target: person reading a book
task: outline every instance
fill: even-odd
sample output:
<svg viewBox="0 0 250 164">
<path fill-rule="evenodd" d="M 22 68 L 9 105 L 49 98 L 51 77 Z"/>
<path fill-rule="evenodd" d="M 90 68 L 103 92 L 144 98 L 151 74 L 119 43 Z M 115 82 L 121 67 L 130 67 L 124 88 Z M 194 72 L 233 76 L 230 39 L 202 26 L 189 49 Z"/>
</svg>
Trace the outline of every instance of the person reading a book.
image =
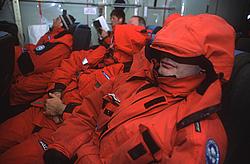
<svg viewBox="0 0 250 164">
<path fill-rule="evenodd" d="M 112 11 L 110 15 L 110 22 L 111 20 L 112 29 L 113 29 L 115 25 L 120 24 L 125 24 L 125 14 L 123 10 L 121 9 L 116 9 L 112 10 Z M 101 30 L 99 41 L 100 44 L 105 43 L 107 43 L 107 45 L 110 41 L 110 37 L 108 37 L 112 34 L 111 33 L 110 31 Z"/>
</svg>

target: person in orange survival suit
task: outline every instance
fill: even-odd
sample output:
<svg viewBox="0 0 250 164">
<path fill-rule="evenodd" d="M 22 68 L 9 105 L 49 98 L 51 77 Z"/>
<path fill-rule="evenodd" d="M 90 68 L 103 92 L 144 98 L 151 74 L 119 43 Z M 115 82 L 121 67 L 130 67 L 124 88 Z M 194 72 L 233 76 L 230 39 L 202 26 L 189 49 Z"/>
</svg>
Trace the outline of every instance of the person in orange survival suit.
<svg viewBox="0 0 250 164">
<path fill-rule="evenodd" d="M 93 53 L 93 55 L 80 55 L 81 57 L 82 65 L 86 68 L 84 69 L 93 68 L 97 68 L 104 67 L 101 65 L 108 65 L 116 63 L 121 63 L 130 62 L 133 60 L 133 56 L 137 51 L 137 50 L 141 48 L 142 42 L 145 46 L 146 41 L 150 40 L 150 36 L 148 36 L 147 32 L 143 26 L 138 26 L 129 24 L 126 24 L 122 25 L 116 25 L 116 28 L 114 29 L 112 38 L 113 42 L 105 52 L 104 46 L 100 46 L 96 49 L 94 50 L 99 50 L 99 52 L 99 53 Z M 104 52 L 100 53 L 102 51 Z"/>
<path fill-rule="evenodd" d="M 95 91 L 95 90 L 118 74 L 124 72 L 128 71 L 127 63 L 118 63 L 105 67 L 102 69 L 85 69 L 85 65 L 82 62 L 86 60 L 83 51 L 77 51 L 72 53 L 69 59 L 63 60 L 60 67 L 56 69 L 53 79 L 55 88 L 49 91 L 51 98 L 48 98 L 45 102 L 45 107 L 42 99 L 34 102 L 32 107 L 15 117 L 10 119 L 1 125 L 0 126 L 0 133 L 4 135 L 0 135 L 0 152 L 2 153 L 0 157 L 0 163 L 9 163 L 17 161 L 21 163 L 29 163 L 30 161 L 38 163 L 42 162 L 42 155 L 47 146 L 51 141 L 50 134 L 63 124 L 59 124 L 63 119 L 67 119 L 79 104 L 81 104 L 83 98 L 90 93 Z M 147 34 L 141 33 L 135 26 L 127 25 L 123 25 L 127 28 L 121 28 L 122 30 L 126 29 L 127 35 L 132 41 L 136 35 L 137 37 L 137 46 L 132 45 L 133 41 L 123 45 L 128 47 L 126 53 L 137 53 L 145 44 L 147 38 Z M 126 55 L 125 50 L 121 51 L 117 50 L 114 46 L 114 54 L 121 52 Z M 57 86 L 68 86 L 64 89 L 55 87 Z M 42 109 L 46 107 L 46 111 Z M 95 55 L 93 53 L 89 56 Z M 115 29 L 119 31 L 119 28 Z M 128 38 L 126 38 L 127 42 Z"/>
<path fill-rule="evenodd" d="M 125 14 L 123 10 L 121 9 L 115 9 L 110 13 L 110 17 L 111 25 L 114 32 L 114 27 L 117 25 L 125 24 Z M 98 40 L 101 45 L 108 46 L 110 45 L 112 41 L 111 42 L 112 35 L 113 35 L 111 31 L 106 31 L 102 29 L 100 29 L 101 31 L 100 35 L 98 39 Z"/>
<path fill-rule="evenodd" d="M 52 31 L 47 33 L 38 41 L 37 45 L 27 44 L 25 48 L 19 47 L 15 47 L 15 58 L 16 62 L 14 75 L 13 79 L 13 83 L 10 90 L 10 105 L 17 105 L 27 103 L 32 101 L 41 96 L 46 92 L 47 84 L 52 74 L 53 69 L 58 66 L 63 59 L 69 57 L 71 50 L 73 42 L 73 38 L 71 32 L 70 34 L 69 26 L 74 23 L 75 19 L 74 17 L 70 15 L 65 14 L 60 16 L 53 20 L 53 24 Z"/>
<path fill-rule="evenodd" d="M 216 113 L 221 100 L 221 85 L 230 78 L 234 59 L 234 29 L 224 20 L 218 16 L 207 14 L 180 17 L 174 20 L 157 33 L 151 47 L 146 48 L 146 56 L 151 62 L 149 67 L 145 67 L 146 64 L 138 66 L 127 75 L 124 75 L 107 84 L 97 92 L 86 97 L 78 110 L 52 135 L 54 143 L 50 145 L 44 156 L 45 164 L 67 162 L 73 155 L 78 157 L 76 163 L 122 163 L 181 163 L 184 159 L 186 163 L 223 163 L 225 156 L 227 144 L 227 138 L 222 124 Z"/>
<path fill-rule="evenodd" d="M 170 15 L 164 20 L 163 26 L 167 26 L 170 22 L 182 16 L 178 13 L 174 13 Z"/>
</svg>

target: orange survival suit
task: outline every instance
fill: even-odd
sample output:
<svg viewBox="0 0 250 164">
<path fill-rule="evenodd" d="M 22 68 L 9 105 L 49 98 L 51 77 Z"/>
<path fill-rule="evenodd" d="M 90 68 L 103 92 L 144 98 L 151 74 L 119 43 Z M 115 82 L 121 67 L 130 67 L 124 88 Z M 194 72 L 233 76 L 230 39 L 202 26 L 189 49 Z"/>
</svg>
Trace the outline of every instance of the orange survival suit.
<svg viewBox="0 0 250 164">
<path fill-rule="evenodd" d="M 50 145 L 44 156 L 45 163 L 57 162 L 77 156 L 77 163 L 184 163 L 222 163 L 225 157 L 227 142 L 227 138 L 222 124 L 216 113 L 221 100 L 221 85 L 223 80 L 228 80 L 231 74 L 234 58 L 233 54 L 234 48 L 234 30 L 228 23 L 218 16 L 205 14 L 194 16 L 186 16 L 177 18 L 157 33 L 154 41 L 151 47 L 146 49 L 146 55 L 152 62 L 151 67 L 146 67 L 145 61 L 139 66 L 134 67 L 129 74 L 122 75 L 104 86 L 100 90 L 86 97 L 78 111 L 74 113 L 72 117 L 65 121 L 65 124 L 59 128 L 53 136 L 53 144 Z M 181 63 L 198 65 L 205 70 L 205 74 L 199 74 L 179 79 L 174 77 L 160 77 L 151 69 L 157 66 L 157 58 L 163 55 L 167 55 L 168 57 Z"/>
<path fill-rule="evenodd" d="M 0 131 L 2 135 L 0 137 L 0 152 L 3 153 L 0 157 L 0 162 L 9 163 L 19 160 L 22 163 L 32 162 L 41 163 L 42 161 L 42 156 L 47 144 L 51 143 L 50 134 L 58 128 L 61 124 L 57 125 L 51 120 L 42 114 L 44 101 L 47 95 L 31 104 L 34 106 L 17 116 L 8 120 L 0 126 Z M 63 94 L 62 98 L 63 102 L 67 105 L 64 111 L 63 118 L 67 119 L 78 105 L 80 105 L 85 96 L 93 92 L 102 85 L 108 81 L 113 79 L 117 74 L 129 71 L 129 67 L 128 63 L 119 63 L 108 66 L 101 69 L 85 69 L 86 65 L 85 60 L 93 61 L 92 58 L 88 58 L 88 55 L 84 55 L 84 51 L 74 51 L 69 59 L 65 59 L 55 71 L 54 77 L 51 80 L 56 84 L 51 86 L 49 93 L 55 91 L 58 89 L 62 89 Z M 138 47 L 131 46 L 128 44 L 124 44 L 124 46 L 130 46 L 127 52 L 123 51 L 124 54 L 133 52 L 136 53 L 144 46 L 147 38 L 147 35 L 136 30 L 137 27 L 127 26 L 126 30 L 132 41 L 134 36 L 137 32 L 137 35 L 142 35 L 141 44 L 137 43 Z M 115 48 L 114 53 L 118 54 L 119 50 Z M 55 86 L 68 86 L 66 87 L 59 88 Z M 101 46 L 100 51 L 104 50 Z M 28 149 L 30 151 L 23 151 Z"/>
<path fill-rule="evenodd" d="M 90 93 L 87 90 L 93 91 L 93 86 L 95 89 L 99 87 L 112 77 L 121 72 L 121 69 L 124 69 L 123 72 L 128 72 L 130 68 L 132 61 L 133 55 L 139 52 L 143 47 L 148 39 L 147 33 L 141 31 L 145 28 L 140 26 L 126 25 L 118 25 L 115 31 L 113 49 L 107 49 L 103 46 L 100 46 L 94 50 L 84 51 L 76 51 L 72 53 L 70 58 L 62 61 L 60 68 L 56 69 L 51 81 L 53 84 L 49 86 L 49 91 L 64 91 L 67 85 L 68 90 L 73 90 L 77 85 L 81 93 L 82 90 L 81 96 L 83 97 Z M 93 73 L 95 74 L 95 81 L 90 80 L 94 78 L 89 75 Z M 107 66 L 112 64 L 116 64 L 114 66 L 105 68 Z M 101 68 L 105 70 L 97 70 Z M 89 83 L 85 82 L 89 80 Z M 138 38 L 135 40 L 134 38 Z"/>
<path fill-rule="evenodd" d="M 43 95 L 46 91 L 47 85 L 50 80 L 54 68 L 58 67 L 63 59 L 68 58 L 71 52 L 73 42 L 73 38 L 71 34 L 67 31 L 62 28 L 59 28 L 49 33 L 46 33 L 39 41 L 37 45 L 29 44 L 24 47 L 26 48 L 19 47 L 15 47 L 15 58 L 16 62 L 14 76 L 10 91 L 10 105 L 17 105 L 26 103 L 30 102 Z"/>
</svg>

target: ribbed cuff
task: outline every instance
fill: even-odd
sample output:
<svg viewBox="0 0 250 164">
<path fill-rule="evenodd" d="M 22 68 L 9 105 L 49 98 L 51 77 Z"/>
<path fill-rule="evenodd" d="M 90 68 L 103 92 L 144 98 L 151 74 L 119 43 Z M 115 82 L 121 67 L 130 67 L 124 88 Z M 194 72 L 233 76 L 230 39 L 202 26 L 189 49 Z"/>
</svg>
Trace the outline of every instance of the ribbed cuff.
<svg viewBox="0 0 250 164">
<path fill-rule="evenodd" d="M 67 86 L 61 83 L 55 83 L 55 87 L 54 88 L 49 90 L 48 93 L 61 92 L 63 92 L 65 89 L 66 87 Z"/>
</svg>

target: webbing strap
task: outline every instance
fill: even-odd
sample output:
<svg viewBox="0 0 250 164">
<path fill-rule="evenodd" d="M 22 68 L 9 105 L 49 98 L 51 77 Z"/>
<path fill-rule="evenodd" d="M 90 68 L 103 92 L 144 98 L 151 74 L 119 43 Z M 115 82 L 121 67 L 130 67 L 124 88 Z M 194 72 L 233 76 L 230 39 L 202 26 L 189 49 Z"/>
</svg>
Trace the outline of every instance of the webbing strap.
<svg viewBox="0 0 250 164">
<path fill-rule="evenodd" d="M 166 100 L 164 96 L 163 96 L 156 98 L 145 103 L 144 106 L 146 109 L 156 104 L 163 102 L 167 101 Z"/>
<path fill-rule="evenodd" d="M 155 141 L 150 133 L 149 129 L 145 126 L 143 125 L 139 125 L 139 129 L 141 134 L 143 138 L 143 140 L 149 150 L 153 157 L 154 159 L 154 156 L 153 155 L 159 151 L 160 149 L 160 148 Z M 133 160 L 135 160 L 147 153 L 147 151 L 143 144 L 141 142 L 134 147 L 128 151 L 128 153 Z M 157 161 L 155 158 L 154 161 Z"/>
<path fill-rule="evenodd" d="M 143 139 L 145 143 L 149 149 L 152 155 L 153 154 L 154 154 L 160 150 L 160 148 L 155 141 L 151 135 L 149 130 L 146 126 L 142 125 L 139 125 L 139 128 L 141 132 Z"/>
</svg>

